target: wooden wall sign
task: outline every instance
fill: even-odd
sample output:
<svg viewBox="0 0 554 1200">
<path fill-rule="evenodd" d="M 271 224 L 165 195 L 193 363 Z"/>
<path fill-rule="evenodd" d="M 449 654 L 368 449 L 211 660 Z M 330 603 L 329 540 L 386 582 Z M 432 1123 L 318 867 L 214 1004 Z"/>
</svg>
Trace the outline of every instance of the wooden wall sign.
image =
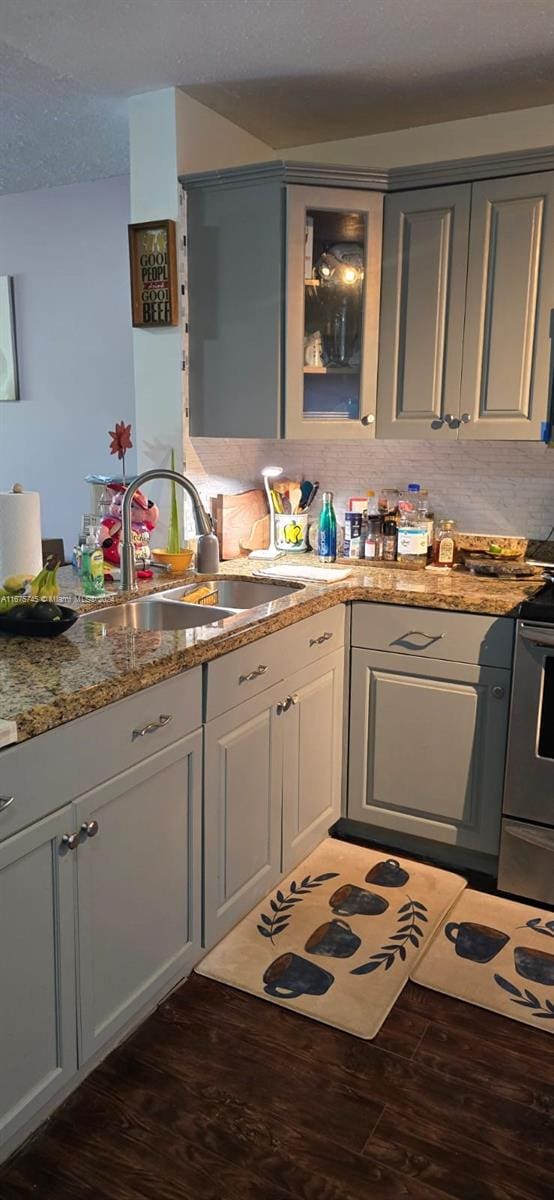
<svg viewBox="0 0 554 1200">
<path fill-rule="evenodd" d="M 132 324 L 136 327 L 154 328 L 178 324 L 178 286 L 175 221 L 168 220 L 129 224 L 129 243 L 132 308 Z"/>
</svg>

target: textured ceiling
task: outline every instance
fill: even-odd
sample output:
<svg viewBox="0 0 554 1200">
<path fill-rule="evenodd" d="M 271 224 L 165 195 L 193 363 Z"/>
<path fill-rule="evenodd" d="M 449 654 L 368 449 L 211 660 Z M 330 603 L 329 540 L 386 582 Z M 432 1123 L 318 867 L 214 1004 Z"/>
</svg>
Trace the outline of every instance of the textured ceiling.
<svg viewBox="0 0 554 1200">
<path fill-rule="evenodd" d="M 0 0 L 0 191 L 14 191 L 125 172 L 128 165 L 126 96 L 175 84 L 276 148 L 554 102 L 554 0 Z"/>
</svg>

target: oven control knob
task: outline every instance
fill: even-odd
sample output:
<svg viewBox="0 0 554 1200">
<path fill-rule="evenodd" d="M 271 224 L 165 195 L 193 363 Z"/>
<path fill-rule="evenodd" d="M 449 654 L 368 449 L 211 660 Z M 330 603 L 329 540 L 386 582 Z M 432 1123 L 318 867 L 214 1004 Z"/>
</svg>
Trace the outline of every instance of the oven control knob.
<svg viewBox="0 0 554 1200">
<path fill-rule="evenodd" d="M 504 687 L 498 685 L 492 687 L 492 696 L 496 699 L 501 699 L 505 696 L 505 691 Z"/>
</svg>

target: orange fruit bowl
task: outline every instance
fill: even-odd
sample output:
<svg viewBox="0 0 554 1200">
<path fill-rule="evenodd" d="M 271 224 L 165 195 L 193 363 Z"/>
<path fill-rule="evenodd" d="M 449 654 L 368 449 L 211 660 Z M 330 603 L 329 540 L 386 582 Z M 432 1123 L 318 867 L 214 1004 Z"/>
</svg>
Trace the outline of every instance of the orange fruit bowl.
<svg viewBox="0 0 554 1200">
<path fill-rule="evenodd" d="M 154 560 L 162 564 L 169 566 L 172 572 L 179 573 L 187 570 L 191 565 L 193 558 L 193 551 L 184 549 L 177 553 L 170 553 L 169 551 L 161 549 L 153 549 L 151 553 Z"/>
</svg>

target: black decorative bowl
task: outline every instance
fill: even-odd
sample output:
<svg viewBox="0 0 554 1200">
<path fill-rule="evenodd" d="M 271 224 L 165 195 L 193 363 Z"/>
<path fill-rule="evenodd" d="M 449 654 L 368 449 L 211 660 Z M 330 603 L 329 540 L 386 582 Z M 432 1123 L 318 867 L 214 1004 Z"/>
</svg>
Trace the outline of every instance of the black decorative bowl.
<svg viewBox="0 0 554 1200">
<path fill-rule="evenodd" d="M 75 624 L 80 614 L 73 609 L 65 606 L 59 605 L 63 617 L 58 620 L 34 620 L 29 617 L 16 620 L 0 610 L 0 632 L 14 636 L 21 637 L 46 638 L 54 638 L 68 631 Z"/>
</svg>

